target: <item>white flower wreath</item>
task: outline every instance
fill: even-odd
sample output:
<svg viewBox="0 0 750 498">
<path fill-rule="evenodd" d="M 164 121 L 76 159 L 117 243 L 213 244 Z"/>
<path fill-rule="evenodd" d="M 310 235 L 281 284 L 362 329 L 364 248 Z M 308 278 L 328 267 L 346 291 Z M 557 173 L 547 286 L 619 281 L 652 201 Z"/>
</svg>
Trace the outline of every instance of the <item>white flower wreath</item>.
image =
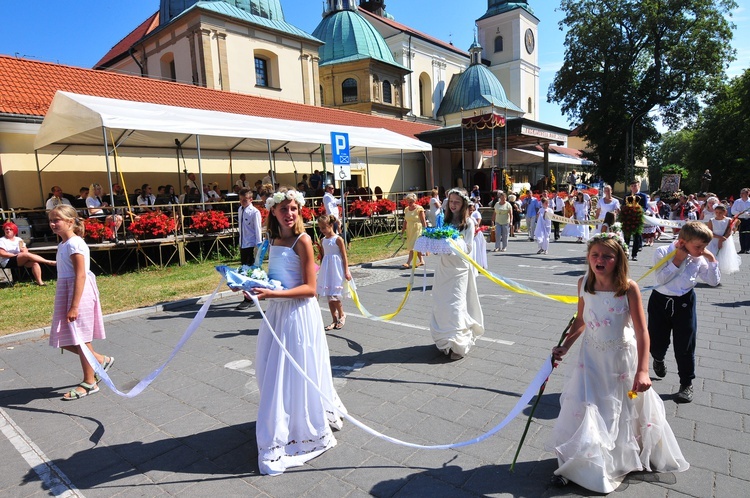
<svg viewBox="0 0 750 498">
<path fill-rule="evenodd" d="M 266 200 L 265 207 L 270 210 L 274 205 L 279 204 L 287 200 L 295 200 L 299 207 L 304 206 L 305 202 L 304 196 L 299 192 L 295 190 L 288 190 L 285 192 L 277 192 L 270 196 Z"/>
</svg>

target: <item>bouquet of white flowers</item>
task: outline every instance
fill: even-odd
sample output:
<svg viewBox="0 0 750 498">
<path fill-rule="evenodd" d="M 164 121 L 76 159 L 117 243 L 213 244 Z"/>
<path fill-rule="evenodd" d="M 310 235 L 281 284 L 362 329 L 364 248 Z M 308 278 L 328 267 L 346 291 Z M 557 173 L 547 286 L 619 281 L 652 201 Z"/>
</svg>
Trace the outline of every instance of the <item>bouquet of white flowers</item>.
<svg viewBox="0 0 750 498">
<path fill-rule="evenodd" d="M 249 291 L 257 287 L 275 290 L 283 289 L 281 282 L 269 278 L 266 272 L 261 267 L 244 265 L 236 269 L 225 266 L 217 266 L 216 270 L 226 277 L 228 285 L 231 289 Z"/>
</svg>

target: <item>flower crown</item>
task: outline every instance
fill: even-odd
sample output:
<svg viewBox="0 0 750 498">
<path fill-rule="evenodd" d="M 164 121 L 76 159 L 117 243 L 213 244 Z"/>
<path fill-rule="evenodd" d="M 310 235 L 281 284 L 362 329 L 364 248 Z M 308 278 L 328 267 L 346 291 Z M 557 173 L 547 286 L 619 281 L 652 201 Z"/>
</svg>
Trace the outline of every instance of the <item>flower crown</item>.
<svg viewBox="0 0 750 498">
<path fill-rule="evenodd" d="M 288 190 L 285 192 L 277 192 L 270 196 L 266 200 L 265 207 L 270 210 L 274 205 L 279 204 L 287 200 L 294 200 L 301 208 L 305 203 L 305 199 L 303 195 L 299 192 L 295 190 Z"/>
<path fill-rule="evenodd" d="M 448 199 L 451 193 L 460 196 L 467 204 L 467 206 L 472 202 L 466 193 L 460 189 L 456 188 L 449 190 L 446 194 L 445 198 Z"/>
<path fill-rule="evenodd" d="M 610 227 L 610 230 L 607 232 L 599 233 L 591 237 L 588 242 L 588 246 L 589 248 L 598 240 L 615 239 L 623 249 L 626 254 L 628 253 L 628 248 L 622 235 L 621 223 L 617 222 Z"/>
</svg>

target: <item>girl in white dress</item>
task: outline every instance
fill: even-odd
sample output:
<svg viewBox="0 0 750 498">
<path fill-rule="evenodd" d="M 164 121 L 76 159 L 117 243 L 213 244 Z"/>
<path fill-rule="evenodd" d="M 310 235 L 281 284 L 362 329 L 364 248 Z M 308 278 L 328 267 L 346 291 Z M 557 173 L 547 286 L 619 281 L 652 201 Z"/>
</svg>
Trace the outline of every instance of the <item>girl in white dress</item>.
<svg viewBox="0 0 750 498">
<path fill-rule="evenodd" d="M 715 255 L 719 264 L 720 271 L 722 275 L 726 275 L 738 272 L 742 261 L 741 257 L 737 253 L 734 242 L 732 232 L 732 220 L 726 216 L 726 207 L 720 203 L 715 205 L 714 210 L 714 218 L 708 221 L 708 228 L 712 230 L 713 234 L 713 238 L 707 247 L 708 251 Z"/>
<path fill-rule="evenodd" d="M 477 209 L 476 205 L 472 204 L 470 206 L 470 214 L 475 223 L 475 235 L 473 241 L 471 257 L 483 268 L 487 269 L 488 265 L 487 260 L 487 246 L 484 234 L 480 229 L 482 220 L 481 214 Z"/>
<path fill-rule="evenodd" d="M 331 215 L 323 215 L 318 218 L 318 226 L 324 237 L 320 242 L 323 256 L 317 279 L 317 295 L 327 297 L 329 307 L 333 320 L 331 324 L 325 327 L 326 331 L 342 329 L 345 324 L 346 315 L 344 314 L 342 300 L 344 279 L 351 280 L 351 275 L 348 269 L 348 262 L 345 244 L 343 238 L 336 234 L 334 230 L 335 217 Z"/>
<path fill-rule="evenodd" d="M 277 475 L 292 467 L 299 466 L 337 445 L 330 426 L 341 429 L 343 422 L 339 414 L 346 412 L 333 386 L 329 353 L 319 307 L 314 298 L 316 289 L 314 259 L 311 239 L 305 232 L 300 210 L 305 201 L 301 193 L 283 189 L 267 198 L 266 206 L 269 210 L 267 229 L 271 242 L 268 270 L 268 278 L 280 281 L 284 287 L 281 291 L 257 288 L 252 291 L 261 299 L 269 299 L 266 315 L 278 338 L 297 363 L 335 406 L 330 405 L 296 370 L 273 337 L 270 328 L 264 321 L 258 332 L 256 359 L 256 374 L 260 395 L 256 432 L 259 471 L 263 474 Z"/>
<path fill-rule="evenodd" d="M 53 232 L 61 238 L 57 253 L 57 284 L 49 343 L 52 347 L 64 349 L 79 356 L 83 372 L 83 381 L 63 396 L 62 400 L 76 400 L 99 391 L 98 380 L 93 369 L 85 358 L 82 348 L 87 347 L 106 371 L 114 362 L 114 358 L 105 356 L 96 352 L 91 344 L 93 339 L 105 339 L 105 333 L 98 289 L 95 276 L 90 270 L 90 254 L 89 249 L 82 237 L 85 231 L 82 221 L 73 207 L 66 205 L 58 205 L 48 213 L 49 222 Z M 77 335 L 73 333 L 72 325 L 74 321 Z"/>
<path fill-rule="evenodd" d="M 475 343 L 476 338 L 484 333 L 483 316 L 476 285 L 476 278 L 468 263 L 458 256 L 451 254 L 441 254 L 435 273 L 433 291 L 433 308 L 430 323 L 431 335 L 438 349 L 454 360 L 462 359 Z M 445 226 L 451 226 L 459 231 L 461 236 L 456 242 L 467 254 L 471 253 L 475 233 L 474 222 L 468 214 L 469 198 L 464 189 L 456 188 L 447 192 L 446 201 L 448 207 L 445 217 Z"/>
<path fill-rule="evenodd" d="M 649 339 L 640 291 L 636 283 L 628 279 L 627 246 L 618 231 L 594 235 L 588 243 L 587 257 L 588 271 L 579 281 L 579 296 L 577 316 L 561 346 L 552 349 L 553 358 L 560 362 L 579 336 L 583 338 L 576 365 L 561 395 L 561 407 L 548 448 L 555 451 L 559 466 L 552 479 L 555 485 L 562 486 L 572 481 L 594 492 L 609 493 L 618 487 L 628 473 L 636 471 L 677 472 L 689 468 L 666 418 L 663 400 L 652 390 L 649 375 Z"/>
<path fill-rule="evenodd" d="M 534 235 L 539 247 L 537 254 L 548 254 L 549 240 L 551 232 L 551 217 L 554 213 L 552 209 L 550 208 L 548 199 L 545 198 L 541 200 L 542 206 L 537 213 L 537 220 Z"/>
</svg>

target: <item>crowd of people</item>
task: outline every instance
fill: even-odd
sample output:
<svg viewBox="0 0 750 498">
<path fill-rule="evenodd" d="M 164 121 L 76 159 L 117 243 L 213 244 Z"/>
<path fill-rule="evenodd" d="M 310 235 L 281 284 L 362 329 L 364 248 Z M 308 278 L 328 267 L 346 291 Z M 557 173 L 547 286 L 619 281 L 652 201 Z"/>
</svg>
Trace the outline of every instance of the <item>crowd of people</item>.
<svg viewBox="0 0 750 498">
<path fill-rule="evenodd" d="M 689 469 L 669 424 L 662 399 L 653 391 L 649 374 L 650 358 L 657 378 L 667 376 L 665 356 L 672 345 L 681 389 L 672 398 L 679 403 L 691 403 L 696 372 L 695 352 L 697 331 L 695 285 L 699 278 L 711 286 L 718 286 L 726 263 L 730 274 L 739 259 L 733 245 L 733 232 L 740 229 L 740 254 L 750 253 L 750 189 L 744 188 L 730 207 L 710 195 L 685 195 L 670 207 L 662 199 L 651 200 L 633 181 L 625 204 L 640 206 L 647 218 L 686 221 L 675 229 L 671 243 L 660 245 L 653 254 L 655 282 L 645 313 L 638 284 L 629 277 L 628 263 L 662 231 L 657 221 L 655 232 L 633 233 L 627 241 L 615 220 L 624 206 L 605 185 L 600 199 L 574 189 L 565 197 L 545 190 L 520 202 L 515 194 L 497 191 L 492 206 L 492 222 L 495 233 L 494 253 L 507 251 L 524 215 L 529 239 L 537 242 L 539 255 L 549 254 L 550 242 L 569 236 L 586 245 L 586 274 L 578 282 L 578 312 L 565 339 L 550 352 L 555 361 L 563 361 L 576 341 L 582 339 L 577 364 L 561 395 L 561 409 L 547 446 L 559 459 L 553 482 L 561 487 L 572 481 L 599 494 L 614 491 L 628 473 L 635 471 L 677 472 Z M 265 189 L 274 182 L 271 170 L 258 191 L 248 185 L 242 174 L 235 187 L 240 203 L 237 213 L 241 264 L 253 266 L 263 237 L 259 214 L 252 201 L 259 197 L 269 211 L 265 229 L 269 244 L 268 277 L 282 283 L 283 289 L 254 288 L 237 308 L 246 310 L 257 298 L 270 300 L 258 336 L 255 369 L 260 393 L 256 432 L 259 468 L 262 474 L 278 475 L 336 446 L 332 429 L 341 429 L 346 409 L 334 389 L 325 331 L 342 329 L 346 322 L 343 301 L 346 280 L 351 280 L 346 245 L 339 233 L 338 204 L 332 184 L 326 184 L 322 201 L 328 214 L 319 218 L 321 265 L 316 272 L 312 237 L 307 234 L 301 216 L 307 189 Z M 477 199 L 463 188 L 450 189 L 441 201 L 437 187 L 431 193 L 428 211 L 417 204 L 416 194 L 407 194 L 403 229 L 409 251 L 408 269 L 424 265 L 424 255 L 415 250 L 415 241 L 427 225 L 455 228 L 460 251 L 436 255 L 430 330 L 435 347 L 451 361 L 463 360 L 486 329 L 473 266 L 461 253 L 487 258 Z M 0 258 L 17 266 L 58 265 L 58 282 L 50 344 L 82 356 L 86 347 L 106 371 L 115 359 L 95 352 L 90 342 L 105 337 L 96 281 L 88 266 L 88 249 L 82 239 L 81 216 L 56 187 L 50 200 L 49 224 L 62 241 L 55 262 L 29 256 L 21 243 L 11 246 L 18 232 L 11 222 L 3 226 L 6 241 L 0 240 Z M 92 184 L 86 192 L 86 213 L 116 225 L 118 213 L 104 211 L 110 205 L 99 184 Z M 87 361 L 82 361 L 82 382 L 63 396 L 67 401 L 98 393 L 98 379 Z M 156 209 L 159 195 L 175 197 L 173 188 L 160 187 L 158 196 L 145 183 L 137 196 L 139 209 Z M 290 374 L 290 355 L 317 384 L 315 390 L 302 375 Z M 327 299 L 332 323 L 325 326 L 315 297 Z M 305 184 L 319 189 L 323 178 L 305 178 Z M 602 220 L 596 227 L 588 225 L 591 220 Z"/>
</svg>

